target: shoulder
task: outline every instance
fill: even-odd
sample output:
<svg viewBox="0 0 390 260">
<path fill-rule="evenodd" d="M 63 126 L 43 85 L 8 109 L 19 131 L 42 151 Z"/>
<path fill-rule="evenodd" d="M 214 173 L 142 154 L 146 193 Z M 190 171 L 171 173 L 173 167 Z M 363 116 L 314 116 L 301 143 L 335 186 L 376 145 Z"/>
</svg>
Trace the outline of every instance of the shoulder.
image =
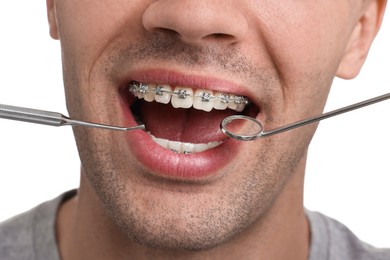
<svg viewBox="0 0 390 260">
<path fill-rule="evenodd" d="M 21 248 L 33 248 L 33 240 L 32 238 L 33 234 L 32 227 L 33 211 L 29 211 L 29 212 L 19 215 L 0 224 L 0 259 L 29 259 L 26 250 L 18 250 Z"/>
<path fill-rule="evenodd" d="M 76 192 L 72 191 L 64 194 L 50 201 L 43 203 L 27 212 L 0 223 L 0 259 L 5 260 L 50 259 L 58 259 L 55 238 L 55 220 L 58 207 L 65 198 Z"/>
<path fill-rule="evenodd" d="M 386 260 L 390 259 L 390 249 L 383 249 L 374 247 L 362 241 L 350 230 L 344 225 L 336 220 L 317 212 L 305 211 L 311 227 L 311 242 L 310 259 L 341 259 L 348 260 L 346 259 L 360 260 L 358 259 Z"/>
</svg>

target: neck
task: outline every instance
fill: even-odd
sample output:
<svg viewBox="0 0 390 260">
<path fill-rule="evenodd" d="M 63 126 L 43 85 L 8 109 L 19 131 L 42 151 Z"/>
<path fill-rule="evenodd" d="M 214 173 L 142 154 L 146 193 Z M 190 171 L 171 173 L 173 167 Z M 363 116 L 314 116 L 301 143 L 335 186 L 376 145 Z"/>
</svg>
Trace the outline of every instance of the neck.
<svg viewBox="0 0 390 260">
<path fill-rule="evenodd" d="M 77 196 L 63 204 L 59 212 L 57 224 L 57 230 L 61 259 L 67 260 L 90 259 L 171 259 L 175 258 L 196 259 L 307 259 L 309 248 L 309 228 L 304 214 L 303 201 L 303 190 L 304 162 L 302 162 L 297 172 L 294 173 L 277 198 L 265 214 L 261 216 L 241 233 L 229 241 L 215 248 L 203 251 L 167 251 L 148 248 L 135 243 L 127 238 L 115 225 L 105 211 L 100 201 L 82 173 L 80 188 Z"/>
</svg>

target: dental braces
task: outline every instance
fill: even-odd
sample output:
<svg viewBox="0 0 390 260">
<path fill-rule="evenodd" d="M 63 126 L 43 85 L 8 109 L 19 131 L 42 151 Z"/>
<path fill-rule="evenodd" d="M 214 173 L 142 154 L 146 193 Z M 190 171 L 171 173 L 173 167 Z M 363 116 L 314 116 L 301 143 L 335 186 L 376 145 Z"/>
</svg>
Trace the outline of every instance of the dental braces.
<svg viewBox="0 0 390 260">
<path fill-rule="evenodd" d="M 193 98 L 198 97 L 203 102 L 209 102 L 213 100 L 219 100 L 220 102 L 225 104 L 232 103 L 239 105 L 247 105 L 250 103 L 248 98 L 244 96 L 236 95 L 231 95 L 223 93 L 216 96 L 204 91 L 201 95 L 195 95 L 191 94 L 185 89 L 180 89 L 175 91 L 164 89 L 164 86 L 158 85 L 155 87 L 151 87 L 144 83 L 133 81 L 129 85 L 129 91 L 135 95 L 140 94 L 144 94 L 153 93 L 158 96 L 163 96 L 161 95 L 167 94 L 174 95 L 181 99 L 185 99 L 189 97 Z"/>
</svg>

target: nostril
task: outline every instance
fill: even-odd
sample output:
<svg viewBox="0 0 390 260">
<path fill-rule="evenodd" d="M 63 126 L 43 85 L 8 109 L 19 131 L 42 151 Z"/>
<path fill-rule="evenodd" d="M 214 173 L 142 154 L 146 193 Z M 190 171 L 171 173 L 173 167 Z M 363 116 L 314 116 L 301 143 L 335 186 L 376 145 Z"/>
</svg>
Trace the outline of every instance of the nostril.
<svg viewBox="0 0 390 260">
<path fill-rule="evenodd" d="M 213 34 L 208 35 L 203 39 L 208 39 L 222 41 L 232 42 L 236 42 L 236 37 L 232 35 L 228 34 L 220 33 L 215 33 Z"/>
<path fill-rule="evenodd" d="M 216 33 L 209 35 L 217 39 L 225 38 L 229 38 L 233 37 L 233 36 L 221 33 Z"/>
<path fill-rule="evenodd" d="M 181 35 L 176 31 L 172 29 L 161 27 L 156 27 L 152 29 L 149 31 L 162 33 L 169 36 L 178 37 Z"/>
</svg>

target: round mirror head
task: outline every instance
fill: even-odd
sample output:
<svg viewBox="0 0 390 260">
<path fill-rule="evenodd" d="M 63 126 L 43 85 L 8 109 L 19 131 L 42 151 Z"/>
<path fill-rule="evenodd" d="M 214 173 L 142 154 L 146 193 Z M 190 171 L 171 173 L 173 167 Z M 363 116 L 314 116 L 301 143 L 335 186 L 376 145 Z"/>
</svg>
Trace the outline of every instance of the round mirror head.
<svg viewBox="0 0 390 260">
<path fill-rule="evenodd" d="M 263 127 L 261 123 L 254 118 L 242 115 L 234 115 L 225 118 L 221 123 L 221 131 L 227 136 L 234 139 L 242 141 L 250 141 L 262 137 L 263 133 Z"/>
</svg>

